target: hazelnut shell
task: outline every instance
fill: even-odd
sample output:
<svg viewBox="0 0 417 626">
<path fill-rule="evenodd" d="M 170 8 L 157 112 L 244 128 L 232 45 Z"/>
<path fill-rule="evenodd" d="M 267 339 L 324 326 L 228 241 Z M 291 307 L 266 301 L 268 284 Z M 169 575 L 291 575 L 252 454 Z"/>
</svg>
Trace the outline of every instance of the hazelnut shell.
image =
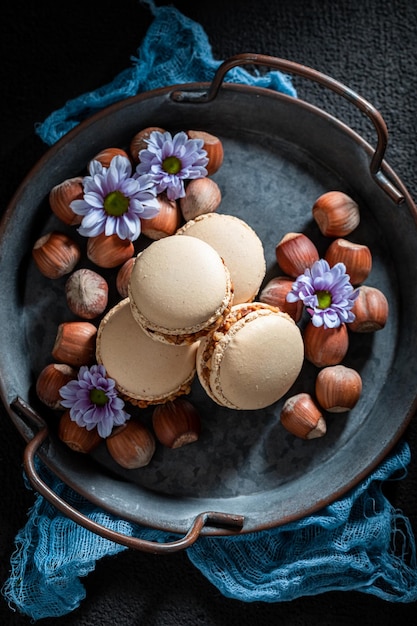
<svg viewBox="0 0 417 626">
<path fill-rule="evenodd" d="M 175 400 L 156 406 L 153 412 L 152 421 L 154 431 L 157 438 L 162 444 L 170 448 L 178 448 L 198 440 L 201 429 L 201 425 L 199 413 L 191 402 L 184 398 L 177 398 Z"/>
</svg>

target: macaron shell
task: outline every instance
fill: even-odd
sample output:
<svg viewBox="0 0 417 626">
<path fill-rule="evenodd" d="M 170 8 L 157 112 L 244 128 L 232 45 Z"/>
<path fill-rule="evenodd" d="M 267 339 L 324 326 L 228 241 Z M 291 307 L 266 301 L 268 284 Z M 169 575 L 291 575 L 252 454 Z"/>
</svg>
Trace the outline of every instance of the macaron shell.
<svg viewBox="0 0 417 626">
<path fill-rule="evenodd" d="M 110 310 L 102 320 L 98 329 L 96 355 L 97 361 L 105 366 L 108 376 L 115 380 L 118 391 L 129 399 L 151 403 L 161 402 L 186 392 L 186 388 L 190 386 L 195 374 L 195 363 L 197 344 L 186 346 L 167 345 L 153 340 L 145 334 L 132 316 L 128 297 Z"/>
<path fill-rule="evenodd" d="M 264 408 L 279 400 L 291 387 L 300 373 L 304 358 L 304 346 L 300 330 L 294 322 L 281 314 L 270 314 L 264 311 L 251 313 L 234 324 L 230 331 L 217 344 L 213 352 L 209 382 L 211 393 L 219 403 L 230 408 L 254 410 Z"/>
<path fill-rule="evenodd" d="M 234 289 L 234 304 L 249 302 L 255 298 L 265 277 L 266 267 L 263 245 L 257 234 L 245 221 L 232 215 L 216 213 L 208 213 L 200 216 L 188 222 L 178 230 L 177 234 L 196 237 L 210 244 L 221 256 L 229 269 Z"/>
<path fill-rule="evenodd" d="M 220 256 L 209 244 L 195 238 L 183 238 L 172 236 L 154 242 L 137 257 L 131 276 L 129 287 L 129 295 L 134 316 L 141 325 L 156 331 L 174 334 L 196 332 L 215 321 L 230 304 L 233 295 L 229 272 Z"/>
</svg>

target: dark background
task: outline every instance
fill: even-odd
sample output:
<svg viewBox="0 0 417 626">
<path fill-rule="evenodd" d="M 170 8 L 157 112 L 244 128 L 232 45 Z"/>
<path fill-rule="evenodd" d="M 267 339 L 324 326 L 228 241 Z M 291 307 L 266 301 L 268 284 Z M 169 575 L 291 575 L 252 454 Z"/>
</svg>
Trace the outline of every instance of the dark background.
<svg viewBox="0 0 417 626">
<path fill-rule="evenodd" d="M 417 199 L 416 114 L 417 72 L 417 5 L 409 0 L 252 0 L 214 2 L 172 2 L 176 7 L 203 26 L 211 42 L 214 56 L 220 59 L 242 52 L 257 52 L 285 58 L 313 67 L 343 82 L 362 95 L 379 109 L 387 123 L 390 134 L 387 160 L 403 181 L 413 198 Z M 35 134 L 34 125 L 68 100 L 111 81 L 121 71 L 130 65 L 130 55 L 135 54 L 152 19 L 150 11 L 137 0 L 106 1 L 86 0 L 82 3 L 64 3 L 48 0 L 37 2 L 15 0 L 3 5 L 1 16 L 1 135 L 0 146 L 1 212 L 5 207 L 23 178 L 47 148 Z M 280 604 L 246 604 L 225 598 L 190 564 L 185 553 L 161 557 L 126 551 L 116 557 L 103 559 L 84 582 L 87 590 L 87 598 L 79 609 L 64 618 L 43 620 L 37 623 L 88 626 L 125 625 L 160 626 L 164 625 L 223 626 L 262 624 L 344 626 L 357 623 L 386 625 L 406 623 L 414 614 L 415 606 L 386 602 L 366 594 L 354 592 L 333 592 Z M 1 494 L 0 507 L 0 586 L 7 577 L 16 531 L 25 524 L 26 514 L 34 495 L 23 486 L 21 461 L 24 445 L 3 408 L 0 415 L 2 430 L 0 449 Z M 408 516 L 415 532 L 417 528 L 417 422 L 413 419 L 405 435 L 413 453 L 407 478 L 390 487 L 389 496 L 393 504 Z M 294 80 L 299 96 L 332 110 L 336 105 L 339 117 L 368 136 L 368 125 L 343 103 L 336 102 L 313 87 Z M 13 625 L 30 624 L 29 618 L 14 614 L 0 598 L 0 623 Z"/>
</svg>

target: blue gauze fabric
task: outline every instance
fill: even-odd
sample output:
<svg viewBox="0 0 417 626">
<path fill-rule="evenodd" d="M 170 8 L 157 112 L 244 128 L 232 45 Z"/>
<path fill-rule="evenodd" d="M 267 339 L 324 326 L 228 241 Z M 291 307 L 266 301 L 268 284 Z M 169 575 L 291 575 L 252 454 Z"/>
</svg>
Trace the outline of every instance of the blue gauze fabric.
<svg viewBox="0 0 417 626">
<path fill-rule="evenodd" d="M 354 590 L 374 595 L 386 601 L 407 603 L 417 601 L 417 570 L 415 540 L 408 518 L 393 508 L 383 492 L 385 482 L 405 478 L 411 450 L 406 442 L 401 442 L 373 473 L 343 497 L 314 514 L 280 527 L 233 537 L 200 537 L 187 551 L 188 558 L 224 596 L 246 602 L 282 602 L 335 590 L 344 591 Z M 61 514 L 38 493 L 26 525 L 16 536 L 16 550 L 11 559 L 11 573 L 3 588 L 3 594 L 11 606 L 35 619 L 62 616 L 76 609 L 85 597 L 85 589 L 80 579 L 94 570 L 97 560 L 124 551 L 125 547 L 93 534 Z M 119 519 L 96 507 L 61 481 L 44 467 L 38 467 L 40 476 L 64 500 L 91 519 L 118 532 L 152 541 L 167 542 L 179 539 L 178 535 L 147 528 Z"/>
<path fill-rule="evenodd" d="M 67 102 L 64 107 L 54 112 L 42 123 L 36 126 L 36 132 L 46 144 L 52 145 L 81 121 L 107 106 L 139 93 L 161 87 L 192 82 L 210 82 L 221 62 L 213 58 L 209 41 L 205 32 L 199 24 L 188 18 L 172 7 L 155 7 L 153 2 L 143 2 L 149 5 L 155 17 L 139 49 L 136 57 L 132 57 L 133 65 L 119 74 L 111 83 Z M 251 74 L 241 67 L 231 69 L 227 74 L 225 81 L 268 88 L 296 97 L 296 92 L 289 77 L 277 71 L 272 71 L 266 74 Z"/>
<path fill-rule="evenodd" d="M 394 509 L 382 491 L 385 481 L 402 479 L 411 456 L 408 444 L 402 441 L 371 475 L 342 498 L 315 514 L 281 527 L 235 537 L 202 537 L 186 551 L 190 560 L 224 596 L 243 601 L 280 602 L 333 590 L 357 590 L 394 602 L 417 601 L 417 575 L 415 542 L 409 519 Z M 94 570 L 97 560 L 124 551 L 125 547 L 93 534 L 61 514 L 40 495 L 36 493 L 34 507 L 29 511 L 27 524 L 16 536 L 16 550 L 11 559 L 11 571 L 2 591 L 11 606 L 34 619 L 63 616 L 77 608 L 86 595 L 81 579 Z M 53 144 L 84 118 L 110 104 L 139 92 L 166 85 L 210 80 L 220 62 L 213 59 L 209 42 L 202 28 L 172 7 L 156 7 L 148 1 L 155 18 L 130 69 L 124 71 L 109 84 L 69 102 L 37 127 L 38 134 L 46 143 Z M 153 541 L 167 542 L 178 539 L 178 535 L 145 528 L 117 518 L 94 506 L 41 466 L 40 475 L 63 499 L 96 522 L 129 536 L 136 536 Z M 228 75 L 227 80 L 267 87 L 295 96 L 290 79 L 276 71 L 259 77 L 238 69 Z M 174 40 L 176 55 L 172 56 Z"/>
</svg>

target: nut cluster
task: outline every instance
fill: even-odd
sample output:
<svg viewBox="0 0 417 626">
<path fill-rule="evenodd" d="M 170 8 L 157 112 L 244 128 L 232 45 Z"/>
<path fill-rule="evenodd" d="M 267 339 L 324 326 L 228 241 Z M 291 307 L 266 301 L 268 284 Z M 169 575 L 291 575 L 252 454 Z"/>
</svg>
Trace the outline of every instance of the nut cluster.
<svg viewBox="0 0 417 626">
<path fill-rule="evenodd" d="M 40 372 L 36 384 L 37 395 L 44 404 L 59 413 L 58 435 L 72 450 L 88 454 L 102 442 L 96 430 L 89 431 L 77 425 L 70 417 L 70 412 L 61 405 L 59 388 L 77 377 L 78 368 L 95 362 L 97 326 L 109 303 L 109 282 L 97 269 L 110 270 L 118 296 L 122 299 L 128 297 L 128 285 L 138 248 L 129 240 L 122 240 L 117 235 L 88 237 L 83 249 L 77 238 L 63 232 L 51 231 L 40 237 L 32 248 L 33 259 L 41 274 L 51 279 L 65 278 L 65 297 L 69 309 L 77 319 L 59 325 L 51 354 L 53 361 Z M 327 429 L 325 413 L 335 414 L 352 410 L 363 392 L 360 373 L 342 364 L 348 351 L 350 333 L 373 332 L 385 328 L 389 310 L 387 299 L 377 288 L 364 284 L 372 270 L 372 254 L 366 245 L 347 239 L 360 223 L 359 205 L 346 194 L 339 191 L 330 191 L 317 198 L 312 207 L 312 216 L 322 236 L 332 238 L 324 257 L 330 266 L 343 262 L 352 284 L 360 291 L 353 309 L 355 321 L 332 329 L 317 328 L 309 321 L 304 325 L 303 332 L 306 359 L 319 369 L 315 383 L 314 393 L 299 393 L 286 399 L 280 415 L 281 424 L 287 431 L 303 439 L 312 439 L 324 436 Z M 180 397 L 154 407 L 151 426 L 147 426 L 135 415 L 122 426 L 116 428 L 104 442 L 110 455 L 122 468 L 135 469 L 148 465 L 158 444 L 174 450 L 198 440 L 201 430 L 201 419 L 198 411 L 186 398 Z M 185 187 L 185 197 L 172 201 L 163 193 L 158 195 L 159 212 L 155 217 L 141 222 L 141 232 L 148 239 L 157 240 L 174 234 L 184 222 L 217 210 L 222 200 L 221 189 L 211 177 L 220 167 L 224 159 L 223 145 L 219 138 L 204 131 L 188 129 L 187 134 L 190 139 L 202 139 L 208 156 L 207 177 L 188 181 Z M 258 294 L 259 301 L 276 307 L 291 316 L 296 323 L 303 323 L 303 302 L 290 303 L 286 299 L 295 279 L 320 259 L 317 247 L 305 233 L 291 232 L 284 235 L 276 245 L 275 254 L 280 273 L 269 281 Z M 51 210 L 66 228 L 79 226 L 81 219 L 71 208 L 71 201 L 83 198 L 83 178 L 79 176 L 64 181 L 50 190 L 49 201 Z M 110 146 L 93 157 L 107 168 L 115 156 L 125 156 L 134 166 L 140 162 L 140 152 L 153 131 L 165 132 L 161 127 L 148 127 L 141 130 L 133 137 L 127 150 Z M 82 259 L 89 261 L 95 268 L 78 267 Z"/>
<path fill-rule="evenodd" d="M 32 257 L 39 271 L 47 278 L 55 280 L 65 278 L 64 290 L 67 306 L 76 319 L 59 324 L 51 354 L 53 362 L 45 366 L 38 376 L 36 383 L 37 396 L 47 407 L 60 412 L 58 435 L 72 450 L 85 453 L 91 452 L 102 441 L 95 429 L 88 431 L 71 420 L 69 412 L 61 405 L 60 388 L 77 377 L 78 369 L 83 365 L 90 365 L 95 362 L 97 328 L 109 305 L 110 285 L 100 270 L 108 274 L 113 269 L 114 288 L 120 299 L 127 298 L 130 276 L 138 250 L 132 241 L 120 239 L 117 235 L 89 237 L 86 241 L 68 232 L 52 231 L 41 236 L 32 247 Z M 130 469 L 141 467 L 149 463 L 158 442 L 168 448 L 178 448 L 197 440 L 201 430 L 201 420 L 198 412 L 188 400 L 177 398 L 155 408 L 152 420 L 152 429 L 133 417 L 124 425 L 115 429 L 106 440 L 107 449 L 115 461 L 123 467 Z M 187 130 L 189 139 L 202 139 L 209 160 L 206 168 L 208 175 L 204 178 L 187 181 L 183 199 L 169 200 L 165 193 L 158 194 L 159 211 L 155 218 L 141 220 L 141 233 L 149 239 L 156 240 L 174 234 L 183 223 L 205 213 L 216 211 L 221 201 L 221 192 L 216 182 L 210 178 L 222 165 L 224 153 L 221 139 L 207 132 L 198 130 Z M 63 181 L 52 188 L 49 195 L 49 204 L 52 212 L 66 229 L 79 226 L 82 218 L 71 209 L 71 201 L 83 199 L 83 176 L 77 176 Z M 109 147 L 102 150 L 90 160 L 98 161 L 107 169 L 115 156 L 124 156 L 135 166 L 140 160 L 139 152 L 147 146 L 146 141 L 153 131 L 165 132 L 161 127 L 148 127 L 141 130 L 133 137 L 127 150 L 117 147 Z M 95 269 L 79 266 L 83 260 L 91 263 Z"/>
<path fill-rule="evenodd" d="M 355 406 L 362 392 L 361 374 L 341 364 L 348 353 L 350 333 L 372 332 L 383 329 L 387 321 L 389 308 L 387 299 L 379 289 L 364 284 L 372 269 L 372 255 L 368 246 L 346 239 L 360 224 L 359 205 L 345 193 L 333 191 L 324 194 L 315 201 L 312 208 L 312 216 L 322 235 L 333 239 L 327 248 L 324 257 L 331 267 L 338 263 L 344 264 L 351 283 L 358 288 L 359 294 L 352 309 L 355 316 L 354 322 L 343 323 L 336 328 L 317 327 L 309 320 L 304 324 L 303 333 L 306 359 L 320 370 L 317 376 L 314 396 L 303 392 L 286 400 L 280 416 L 282 425 L 292 434 L 306 439 L 320 437 L 326 433 L 326 425 L 323 411 L 334 413 L 349 411 Z M 291 303 L 286 300 L 294 279 L 301 275 L 319 259 L 319 253 L 313 241 L 304 233 L 291 232 L 283 236 L 276 246 L 276 260 L 283 274 L 272 278 L 262 289 L 259 299 L 286 312 L 297 322 L 302 321 L 303 309 L 302 301 Z"/>
</svg>

